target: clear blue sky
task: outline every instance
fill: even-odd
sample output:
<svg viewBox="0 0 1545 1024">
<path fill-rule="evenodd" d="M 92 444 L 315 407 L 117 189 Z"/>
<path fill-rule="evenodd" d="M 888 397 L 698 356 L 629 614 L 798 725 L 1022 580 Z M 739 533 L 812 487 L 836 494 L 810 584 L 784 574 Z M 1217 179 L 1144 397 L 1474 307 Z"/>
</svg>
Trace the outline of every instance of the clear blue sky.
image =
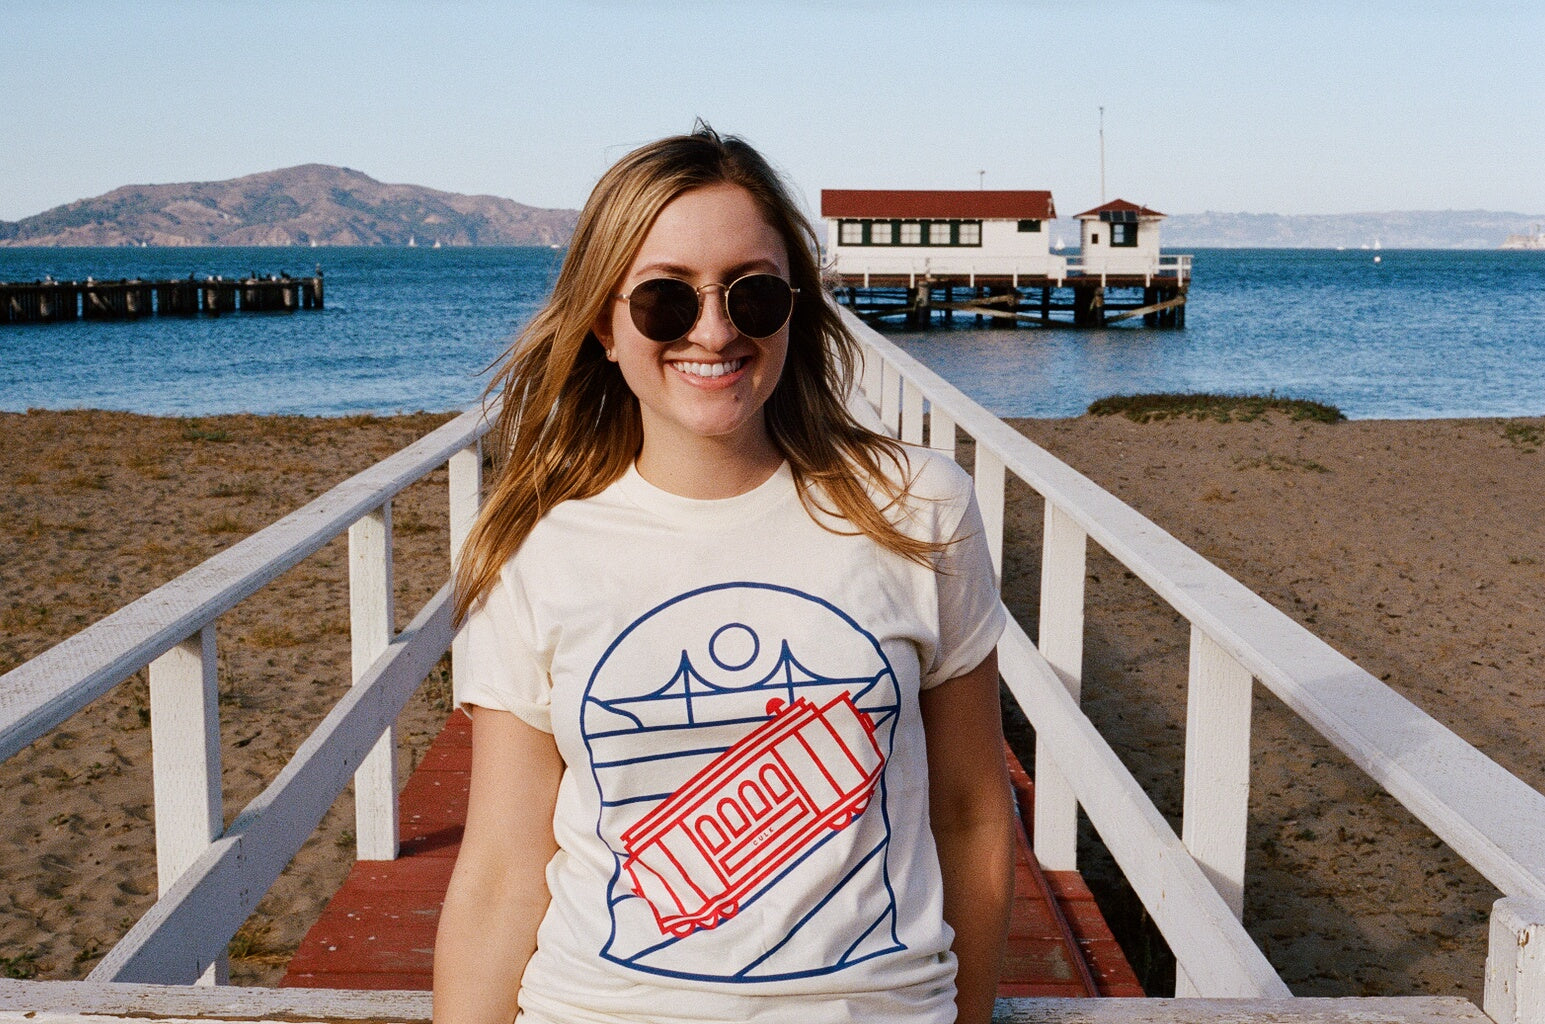
<svg viewBox="0 0 1545 1024">
<path fill-rule="evenodd" d="M 690 127 L 696 115 L 753 141 L 788 172 L 814 205 L 822 187 L 1050 188 L 1064 216 L 1099 203 L 1098 107 L 1105 106 L 1107 192 L 1172 213 L 1219 211 L 1326 213 L 1404 209 L 1486 209 L 1545 214 L 1545 5 L 1537 2 L 1392 0 L 1254 3 L 1221 0 L 883 3 L 873 0 L 719 3 L 702 0 L 594 0 L 572 3 L 79 3 L 0 0 L 0 219 L 12 220 L 125 184 L 220 179 L 312 161 L 350 166 L 385 181 L 504 196 L 538 206 L 578 207 L 604 166 L 635 144 Z"/>
</svg>

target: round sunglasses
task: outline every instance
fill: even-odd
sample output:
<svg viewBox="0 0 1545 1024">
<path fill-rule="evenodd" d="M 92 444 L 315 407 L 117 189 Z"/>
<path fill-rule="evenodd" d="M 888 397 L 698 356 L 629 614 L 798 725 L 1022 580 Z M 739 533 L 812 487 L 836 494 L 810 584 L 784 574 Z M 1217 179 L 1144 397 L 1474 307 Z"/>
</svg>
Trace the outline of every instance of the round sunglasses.
<svg viewBox="0 0 1545 1024">
<path fill-rule="evenodd" d="M 639 283 L 628 293 L 619 293 L 614 297 L 628 303 L 633 324 L 646 338 L 662 344 L 678 341 L 691 331 L 701 313 L 700 293 L 713 288 L 722 289 L 725 316 L 740 334 L 750 339 L 762 339 L 777 333 L 789 320 L 798 290 L 776 274 L 756 273 L 741 277 L 728 284 L 710 283 L 696 288 L 685 281 L 673 278 L 655 278 Z"/>
</svg>

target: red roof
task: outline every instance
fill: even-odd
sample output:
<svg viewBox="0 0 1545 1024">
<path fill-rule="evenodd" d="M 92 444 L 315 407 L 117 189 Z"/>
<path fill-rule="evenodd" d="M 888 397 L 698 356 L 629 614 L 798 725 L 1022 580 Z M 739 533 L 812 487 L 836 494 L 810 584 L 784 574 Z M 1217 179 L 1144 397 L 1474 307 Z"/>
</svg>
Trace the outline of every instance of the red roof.
<svg viewBox="0 0 1545 1024">
<path fill-rule="evenodd" d="M 821 213 L 824 218 L 963 218 L 1012 220 L 1025 219 L 1052 220 L 1056 215 L 1050 191 L 1041 190 L 845 190 L 823 189 L 821 195 Z"/>
<path fill-rule="evenodd" d="M 1150 218 L 1162 218 L 1166 216 L 1160 212 L 1121 199 L 1117 199 L 1082 213 L 1074 215 L 1074 219 L 1097 219 L 1101 213 L 1110 212 L 1127 211 L 1136 213 L 1139 217 Z"/>
</svg>

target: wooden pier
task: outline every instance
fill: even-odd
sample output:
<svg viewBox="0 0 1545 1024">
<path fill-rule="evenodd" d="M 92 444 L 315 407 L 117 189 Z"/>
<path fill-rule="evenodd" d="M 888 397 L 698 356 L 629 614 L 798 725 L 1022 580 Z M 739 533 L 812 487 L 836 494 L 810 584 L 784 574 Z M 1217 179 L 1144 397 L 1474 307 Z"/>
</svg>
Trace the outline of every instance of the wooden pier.
<svg viewBox="0 0 1545 1024">
<path fill-rule="evenodd" d="M 130 320 L 150 316 L 216 316 L 232 312 L 289 312 L 324 308 L 324 279 L 320 266 L 311 277 L 292 277 L 286 274 L 230 279 L 219 276 L 165 280 L 55 281 L 51 279 L 21 283 L 0 283 L 0 323 L 31 323 L 87 320 Z"/>
<path fill-rule="evenodd" d="M 1140 317 L 1146 327 L 1184 328 L 1189 275 L 1087 274 L 1057 278 L 1047 276 L 1016 274 L 953 276 L 940 275 L 870 274 L 838 276 L 832 287 L 837 300 L 869 323 L 900 317 L 908 328 L 926 329 L 937 315 L 948 324 L 958 315 L 973 316 L 996 326 L 1071 327 L 1105 327 Z"/>
</svg>

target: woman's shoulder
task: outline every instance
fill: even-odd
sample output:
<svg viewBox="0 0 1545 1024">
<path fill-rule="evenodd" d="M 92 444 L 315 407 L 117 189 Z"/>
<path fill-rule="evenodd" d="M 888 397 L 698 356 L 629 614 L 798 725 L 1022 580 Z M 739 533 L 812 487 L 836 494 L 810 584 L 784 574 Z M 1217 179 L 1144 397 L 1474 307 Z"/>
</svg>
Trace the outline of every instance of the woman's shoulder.
<svg viewBox="0 0 1545 1024">
<path fill-rule="evenodd" d="M 902 445 L 897 454 L 897 461 L 886 467 L 893 473 L 890 483 L 895 489 L 892 496 L 882 498 L 886 515 L 898 529 L 911 536 L 932 542 L 943 540 L 951 536 L 973 501 L 974 491 L 971 477 L 947 454 L 914 445 Z"/>
<path fill-rule="evenodd" d="M 972 493 L 972 478 L 950 455 L 918 445 L 902 444 L 900 455 L 900 481 L 908 495 L 916 501 L 955 504 L 967 501 Z"/>
</svg>

